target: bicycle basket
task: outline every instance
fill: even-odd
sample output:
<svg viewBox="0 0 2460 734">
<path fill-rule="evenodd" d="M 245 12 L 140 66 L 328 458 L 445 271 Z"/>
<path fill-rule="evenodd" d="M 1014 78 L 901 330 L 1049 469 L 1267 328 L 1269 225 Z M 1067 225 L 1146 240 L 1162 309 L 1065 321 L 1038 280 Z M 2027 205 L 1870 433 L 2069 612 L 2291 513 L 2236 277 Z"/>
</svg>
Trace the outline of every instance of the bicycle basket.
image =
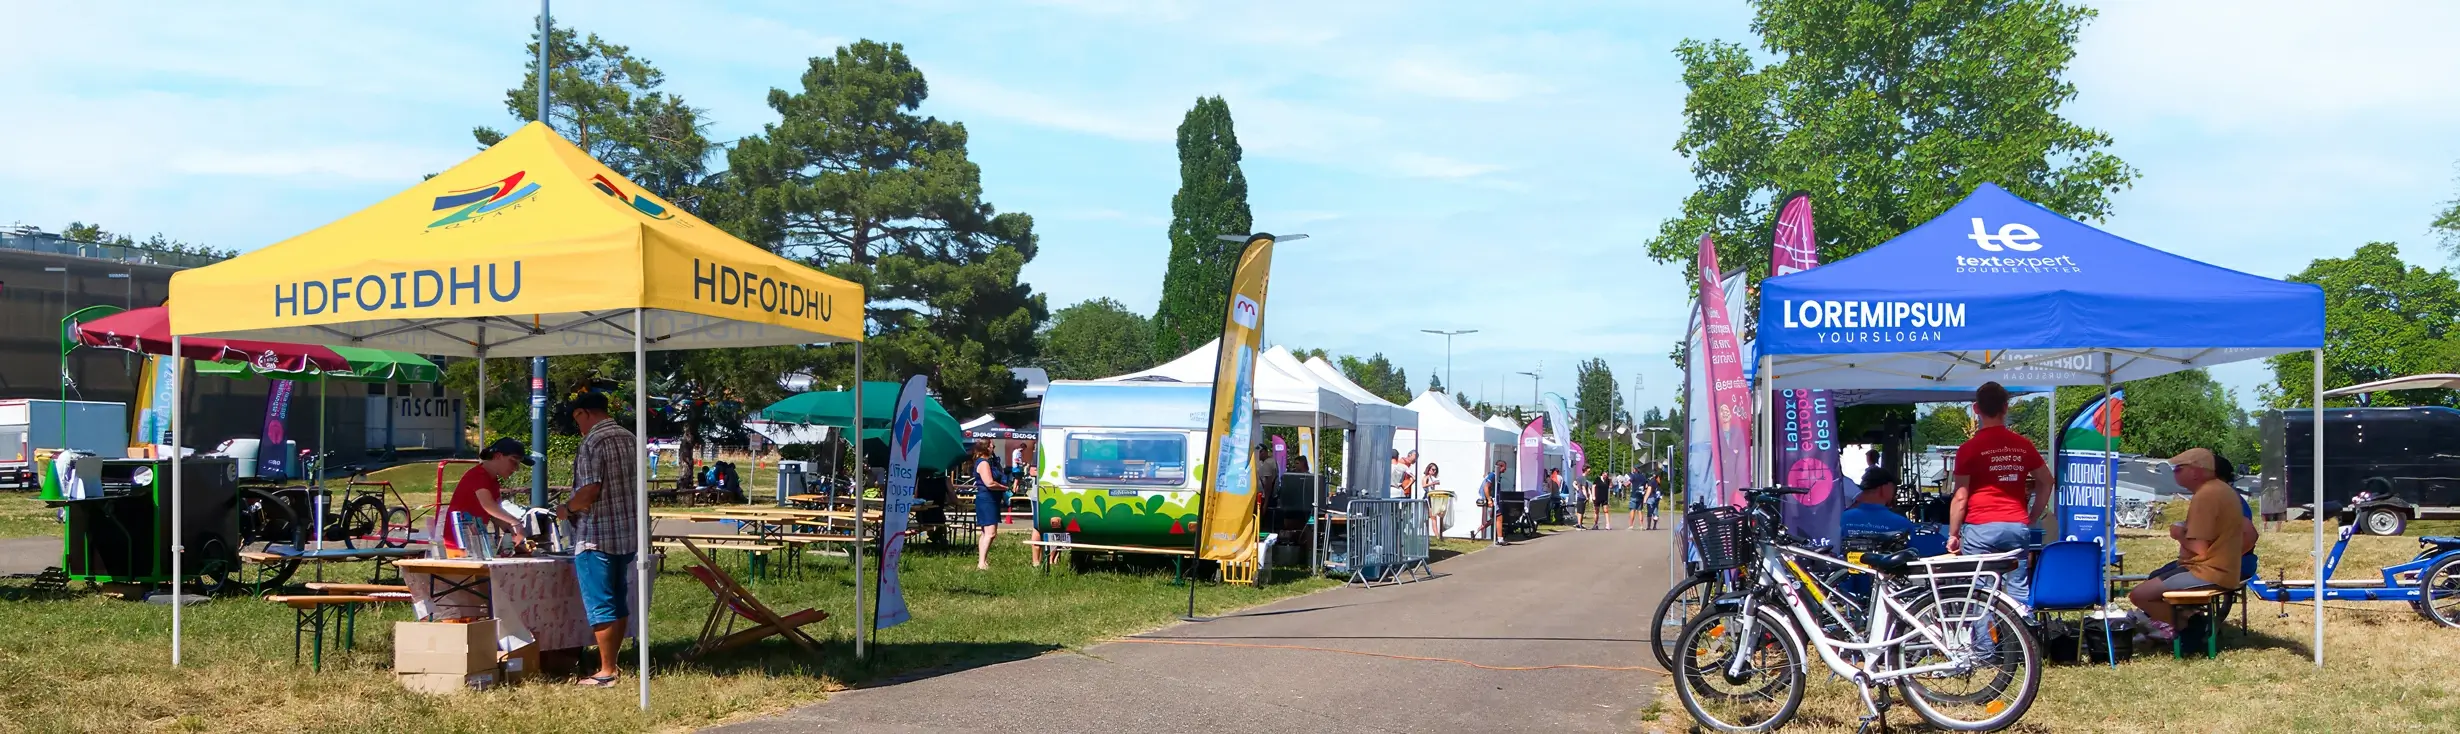
<svg viewBox="0 0 2460 734">
<path fill-rule="evenodd" d="M 1723 506 L 1696 508 L 1685 512 L 1685 523 L 1699 557 L 1699 571 L 1720 571 L 1740 568 L 1748 563 L 1752 542 L 1748 532 L 1746 511 L 1738 507 Z"/>
</svg>

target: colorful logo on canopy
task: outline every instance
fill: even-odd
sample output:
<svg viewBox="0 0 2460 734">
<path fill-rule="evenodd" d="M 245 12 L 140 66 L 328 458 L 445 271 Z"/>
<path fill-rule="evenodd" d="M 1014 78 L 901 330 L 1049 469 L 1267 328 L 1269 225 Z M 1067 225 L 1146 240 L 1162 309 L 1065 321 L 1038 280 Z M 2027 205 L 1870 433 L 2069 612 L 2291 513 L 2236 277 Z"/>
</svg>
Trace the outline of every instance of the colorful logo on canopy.
<svg viewBox="0 0 2460 734">
<path fill-rule="evenodd" d="M 603 175 L 594 175 L 592 182 L 593 186 L 604 193 L 627 204 L 637 211 L 654 219 L 669 220 L 674 219 L 674 214 L 658 204 L 643 196 L 628 195 L 619 187 Z"/>
<path fill-rule="evenodd" d="M 451 192 L 434 199 L 432 211 L 455 210 L 450 214 L 428 225 L 430 229 L 462 224 L 517 204 L 536 192 L 541 187 L 535 182 L 524 183 L 526 171 L 516 171 L 508 177 L 481 187 Z"/>
</svg>

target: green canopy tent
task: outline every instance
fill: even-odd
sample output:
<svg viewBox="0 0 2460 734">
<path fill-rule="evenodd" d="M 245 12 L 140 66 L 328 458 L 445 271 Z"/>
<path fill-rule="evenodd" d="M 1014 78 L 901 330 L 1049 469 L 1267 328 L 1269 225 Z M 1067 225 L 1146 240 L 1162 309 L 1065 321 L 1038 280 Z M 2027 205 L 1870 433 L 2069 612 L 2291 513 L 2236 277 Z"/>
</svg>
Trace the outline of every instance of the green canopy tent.
<svg viewBox="0 0 2460 734">
<path fill-rule="evenodd" d="M 763 409 L 758 413 L 763 420 L 850 429 L 855 411 L 854 393 L 846 391 L 798 393 Z M 919 462 L 925 468 L 945 468 L 959 460 L 965 453 L 963 438 L 958 424 L 935 397 L 927 400 Z M 863 403 L 859 414 L 864 418 L 862 434 L 865 456 L 885 462 L 887 433 L 901 385 L 889 382 L 866 382 L 862 391 Z"/>
</svg>

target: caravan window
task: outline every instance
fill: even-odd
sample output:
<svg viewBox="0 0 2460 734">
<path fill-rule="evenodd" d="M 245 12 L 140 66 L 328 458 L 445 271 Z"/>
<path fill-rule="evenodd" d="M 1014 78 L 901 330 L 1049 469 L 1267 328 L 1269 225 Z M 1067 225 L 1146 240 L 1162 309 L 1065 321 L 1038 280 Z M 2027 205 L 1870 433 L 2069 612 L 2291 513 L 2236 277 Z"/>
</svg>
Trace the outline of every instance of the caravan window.
<svg viewBox="0 0 2460 734">
<path fill-rule="evenodd" d="M 1184 434 L 1164 432 L 1141 432 L 1137 433 L 1114 433 L 1070 434 L 1066 442 L 1065 475 L 1070 482 L 1178 486 L 1185 483 L 1187 472 L 1187 440 Z"/>
</svg>

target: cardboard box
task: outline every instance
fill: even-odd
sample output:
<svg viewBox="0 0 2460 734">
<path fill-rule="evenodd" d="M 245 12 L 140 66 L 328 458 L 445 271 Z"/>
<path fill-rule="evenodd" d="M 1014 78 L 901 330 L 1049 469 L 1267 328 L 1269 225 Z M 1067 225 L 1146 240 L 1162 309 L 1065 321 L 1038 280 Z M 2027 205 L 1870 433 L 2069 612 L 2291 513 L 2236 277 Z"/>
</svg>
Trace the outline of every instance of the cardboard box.
<svg viewBox="0 0 2460 734">
<path fill-rule="evenodd" d="M 499 654 L 499 663 L 503 674 L 502 679 L 507 684 L 523 682 L 535 677 L 542 668 L 541 652 L 533 642 Z"/>
<path fill-rule="evenodd" d="M 498 684 L 499 674 L 493 670 L 462 674 L 448 673 L 396 673 L 398 682 L 411 691 L 438 695 L 488 689 Z"/>
<path fill-rule="evenodd" d="M 448 674 L 457 676 L 497 670 L 496 621 L 489 619 L 466 623 L 396 622 L 394 671 L 399 674 Z"/>
</svg>

